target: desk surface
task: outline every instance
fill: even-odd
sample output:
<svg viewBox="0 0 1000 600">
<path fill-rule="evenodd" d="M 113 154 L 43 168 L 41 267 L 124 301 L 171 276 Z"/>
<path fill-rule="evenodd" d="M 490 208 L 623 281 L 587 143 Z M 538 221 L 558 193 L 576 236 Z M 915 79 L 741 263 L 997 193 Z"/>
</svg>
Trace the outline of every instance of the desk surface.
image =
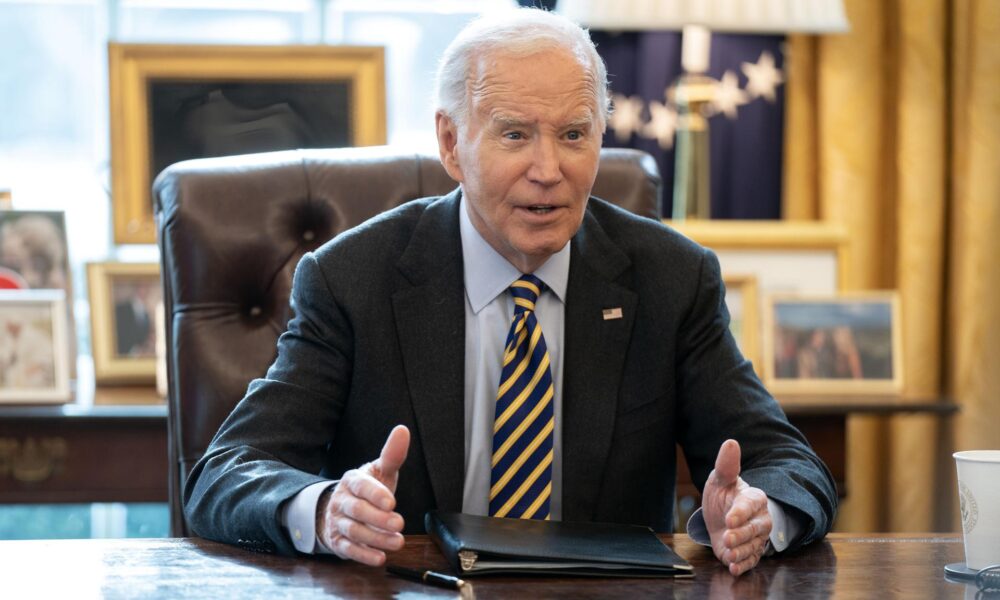
<svg viewBox="0 0 1000 600">
<path fill-rule="evenodd" d="M 458 594 L 389 576 L 381 569 L 308 557 L 292 558 L 250 553 L 240 549 L 198 539 L 0 541 L 0 593 L 9 598 L 33 597 L 114 598 L 317 598 L 322 597 L 449 598 Z M 696 567 L 694 580 L 490 577 L 471 580 L 474 595 L 477 599 L 530 597 L 617 598 L 654 597 L 703 598 L 961 598 L 966 596 L 966 586 L 943 579 L 943 565 L 964 559 L 961 538 L 955 535 L 923 535 L 853 536 L 835 533 L 826 541 L 777 560 L 766 560 L 749 575 L 733 579 L 706 549 L 693 544 L 686 536 L 661 536 Z M 443 569 L 446 564 L 434 545 L 425 536 L 409 536 L 406 549 L 392 556 L 391 562 L 412 567 L 427 566 Z"/>
</svg>

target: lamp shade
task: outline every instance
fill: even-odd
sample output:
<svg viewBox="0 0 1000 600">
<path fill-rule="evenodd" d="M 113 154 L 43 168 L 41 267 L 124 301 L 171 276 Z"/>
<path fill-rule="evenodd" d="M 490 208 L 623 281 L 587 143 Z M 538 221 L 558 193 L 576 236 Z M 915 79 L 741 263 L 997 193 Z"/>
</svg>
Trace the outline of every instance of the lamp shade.
<svg viewBox="0 0 1000 600">
<path fill-rule="evenodd" d="M 701 25 L 713 31 L 752 33 L 830 33 L 848 31 L 848 25 L 842 0 L 559 0 L 556 11 L 587 27 L 608 30 L 680 30 L 686 25 Z"/>
</svg>

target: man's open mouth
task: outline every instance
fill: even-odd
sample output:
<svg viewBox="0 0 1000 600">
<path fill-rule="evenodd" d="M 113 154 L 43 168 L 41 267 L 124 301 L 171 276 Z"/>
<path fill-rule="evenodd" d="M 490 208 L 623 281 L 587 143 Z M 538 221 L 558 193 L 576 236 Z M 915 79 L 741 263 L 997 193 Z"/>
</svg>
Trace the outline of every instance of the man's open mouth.
<svg viewBox="0 0 1000 600">
<path fill-rule="evenodd" d="M 538 205 L 536 206 L 531 206 L 527 207 L 530 211 L 536 214 L 546 214 L 550 212 L 556 208 L 552 206 L 544 206 Z"/>
</svg>

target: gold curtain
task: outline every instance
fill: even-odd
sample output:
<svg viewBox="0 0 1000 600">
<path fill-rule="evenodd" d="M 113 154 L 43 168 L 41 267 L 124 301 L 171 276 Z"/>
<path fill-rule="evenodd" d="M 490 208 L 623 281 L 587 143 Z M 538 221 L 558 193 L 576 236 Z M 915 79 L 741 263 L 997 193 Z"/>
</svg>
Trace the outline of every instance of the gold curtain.
<svg viewBox="0 0 1000 600">
<path fill-rule="evenodd" d="M 846 289 L 899 289 L 903 301 L 904 397 L 914 401 L 946 397 L 960 406 L 955 418 L 918 414 L 889 417 L 851 417 L 848 426 L 848 498 L 842 505 L 836 528 L 846 531 L 924 531 L 954 528 L 954 468 L 950 454 L 954 449 L 1000 448 L 1000 267 L 995 263 L 1000 257 L 1000 3 L 995 0 L 845 0 L 851 32 L 819 37 L 789 37 L 783 216 L 790 219 L 822 219 L 843 224 L 849 233 L 851 248 Z"/>
</svg>

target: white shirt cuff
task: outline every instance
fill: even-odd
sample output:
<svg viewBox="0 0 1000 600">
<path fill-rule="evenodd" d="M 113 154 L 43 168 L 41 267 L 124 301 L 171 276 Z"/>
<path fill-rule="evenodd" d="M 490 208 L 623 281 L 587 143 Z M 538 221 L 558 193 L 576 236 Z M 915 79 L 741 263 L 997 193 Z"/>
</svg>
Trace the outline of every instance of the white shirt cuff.
<svg viewBox="0 0 1000 600">
<path fill-rule="evenodd" d="M 297 551 L 308 554 L 333 554 L 330 550 L 325 547 L 316 536 L 316 518 L 319 499 L 323 492 L 336 485 L 337 481 L 323 481 L 310 485 L 299 492 L 289 501 L 285 503 L 281 510 L 281 522 Z"/>
<path fill-rule="evenodd" d="M 771 549 L 767 554 L 784 551 L 800 534 L 802 530 L 802 523 L 796 518 L 787 514 L 779 504 L 768 497 L 768 509 L 772 522 L 772 528 L 769 538 Z M 686 525 L 687 533 L 692 540 L 701 545 L 710 546 L 711 541 L 700 506 L 691 516 Z"/>
<path fill-rule="evenodd" d="M 798 519 L 793 516 L 788 515 L 780 505 L 768 497 L 768 511 L 771 517 L 772 523 L 772 529 L 769 539 L 774 552 L 781 552 L 787 549 L 793 541 L 797 539 L 801 533 L 802 529 L 802 524 Z"/>
</svg>

